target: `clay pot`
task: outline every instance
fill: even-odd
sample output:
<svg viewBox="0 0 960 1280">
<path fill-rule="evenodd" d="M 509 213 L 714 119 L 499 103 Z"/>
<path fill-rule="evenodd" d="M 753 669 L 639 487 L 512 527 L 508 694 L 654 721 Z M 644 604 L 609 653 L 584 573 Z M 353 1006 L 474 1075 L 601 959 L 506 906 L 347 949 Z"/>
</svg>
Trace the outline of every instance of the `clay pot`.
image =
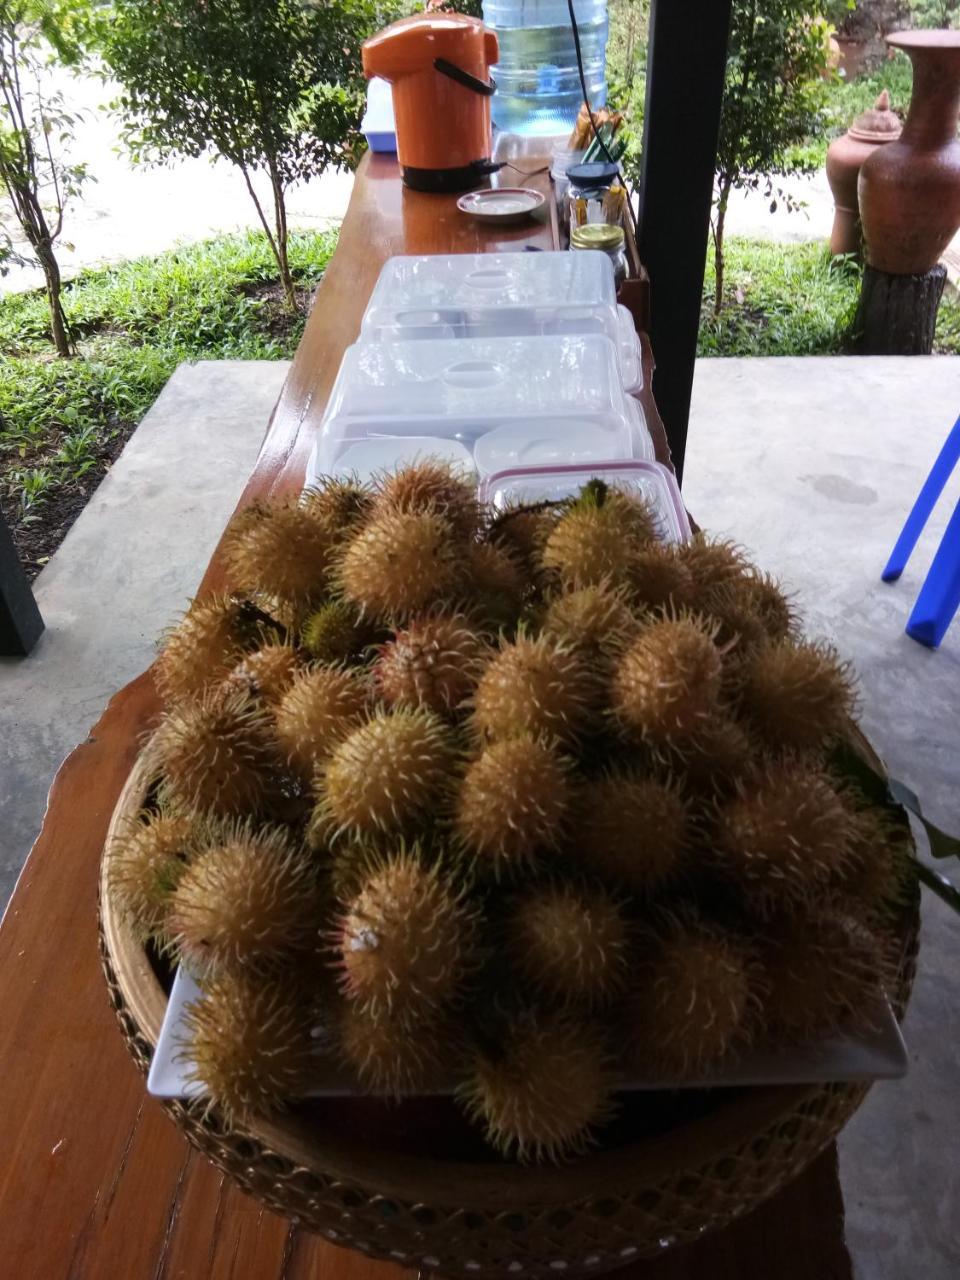
<svg viewBox="0 0 960 1280">
<path fill-rule="evenodd" d="M 856 118 L 847 131 L 830 145 L 826 159 L 826 174 L 835 203 L 835 214 L 829 248 L 833 255 L 861 252 L 861 231 L 857 192 L 859 172 L 864 162 L 878 147 L 894 141 L 901 135 L 901 124 L 897 115 L 891 110 L 888 92 L 884 90 L 877 99 L 873 107 Z"/>
<path fill-rule="evenodd" d="M 908 53 L 913 64 L 913 89 L 908 116 L 899 139 L 874 151 L 861 165 L 858 192 L 868 263 L 877 270 L 892 274 L 924 274 L 934 267 L 960 225 L 960 142 L 957 138 L 957 123 L 960 110 L 960 30 L 910 30 L 887 35 L 887 43 Z"/>
</svg>

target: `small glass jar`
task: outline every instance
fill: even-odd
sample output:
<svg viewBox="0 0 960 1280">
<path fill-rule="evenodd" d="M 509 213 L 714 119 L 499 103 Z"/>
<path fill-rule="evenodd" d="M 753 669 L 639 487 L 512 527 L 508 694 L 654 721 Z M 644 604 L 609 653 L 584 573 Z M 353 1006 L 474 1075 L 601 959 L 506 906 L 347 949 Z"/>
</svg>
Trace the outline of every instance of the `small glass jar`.
<svg viewBox="0 0 960 1280">
<path fill-rule="evenodd" d="M 567 170 L 568 185 L 565 198 L 566 224 L 570 229 L 585 224 L 611 223 L 615 221 L 610 211 L 618 203 L 623 187 L 618 165 L 614 163 L 591 162 L 574 165 Z"/>
<path fill-rule="evenodd" d="M 612 262 L 617 289 L 626 280 L 628 273 L 628 265 L 626 256 L 624 231 L 622 227 L 606 224 L 589 224 L 572 228 L 570 236 L 570 249 L 575 250 L 600 250 L 607 254 Z"/>
</svg>

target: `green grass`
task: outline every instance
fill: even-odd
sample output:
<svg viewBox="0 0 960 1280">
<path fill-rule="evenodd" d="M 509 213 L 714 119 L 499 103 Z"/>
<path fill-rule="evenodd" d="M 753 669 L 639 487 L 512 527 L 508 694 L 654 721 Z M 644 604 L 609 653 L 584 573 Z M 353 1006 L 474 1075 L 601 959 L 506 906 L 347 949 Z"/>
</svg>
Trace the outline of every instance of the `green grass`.
<svg viewBox="0 0 960 1280">
<path fill-rule="evenodd" d="M 301 335 L 306 315 L 285 313 L 279 301 L 275 265 L 264 235 L 253 233 L 224 237 L 105 269 L 83 272 L 65 291 L 65 308 L 79 347 L 77 359 L 56 360 L 48 335 L 46 301 L 40 292 L 0 298 L 0 495 L 12 524 L 39 520 L 47 503 L 74 490 L 88 490 L 105 468 L 118 440 L 125 437 L 148 409 L 179 362 L 200 359 L 278 359 L 291 357 Z M 335 247 L 336 232 L 311 232 L 291 236 L 290 257 L 304 305 Z"/>
<path fill-rule="evenodd" d="M 713 316 L 715 281 L 712 251 L 708 256 L 698 348 L 701 356 L 759 356 L 836 354 L 843 350 L 847 330 L 854 316 L 859 290 L 860 268 L 851 258 L 831 259 L 827 246 L 820 242 L 785 244 L 757 240 L 733 239 L 727 241 L 726 258 L 725 305 L 718 319 Z M 960 301 L 946 293 L 940 307 L 935 345 L 937 352 L 960 354 Z"/>
</svg>

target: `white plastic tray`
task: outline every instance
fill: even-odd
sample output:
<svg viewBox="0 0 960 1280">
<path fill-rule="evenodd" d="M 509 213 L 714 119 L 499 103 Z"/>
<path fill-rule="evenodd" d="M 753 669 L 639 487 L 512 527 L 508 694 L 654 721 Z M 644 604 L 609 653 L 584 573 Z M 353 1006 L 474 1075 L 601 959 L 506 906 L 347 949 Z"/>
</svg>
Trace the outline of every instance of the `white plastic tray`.
<svg viewBox="0 0 960 1280">
<path fill-rule="evenodd" d="M 562 252 L 517 252 L 509 253 L 394 257 L 386 262 L 372 294 L 361 326 L 361 341 L 400 341 L 426 339 L 605 334 L 618 348 L 623 386 L 636 391 L 643 384 L 639 341 L 630 312 L 617 305 L 615 280 L 610 260 L 602 251 Z"/>
<path fill-rule="evenodd" d="M 898 1024 L 889 1006 L 885 1006 L 883 1018 L 876 1030 L 856 1038 L 837 1036 L 811 1045 L 753 1052 L 702 1079 L 624 1079 L 619 1087 L 625 1090 L 643 1090 L 808 1083 L 825 1081 L 899 1078 L 906 1074 L 908 1063 L 906 1049 Z M 202 1096 L 203 1090 L 197 1082 L 188 1082 L 192 1064 L 184 1050 L 187 1034 L 184 1019 L 185 1005 L 201 997 L 198 987 L 184 969 L 177 970 L 147 1082 L 148 1093 L 159 1098 Z M 344 1096 L 358 1093 L 356 1084 L 325 1050 L 323 1028 L 314 1031 L 317 1042 L 317 1084 L 306 1096 Z M 452 1093 L 453 1085 L 436 1089 L 437 1093 Z"/>
<path fill-rule="evenodd" d="M 622 389 L 614 345 L 603 335 L 556 336 L 370 343 L 358 343 L 347 350 L 325 412 L 308 471 L 308 483 L 322 474 L 341 474 L 351 469 L 346 453 L 357 442 L 375 439 L 422 440 L 421 454 L 443 451 L 438 446 L 430 450 L 429 441 L 455 441 L 468 452 L 480 473 L 513 462 L 552 464 L 653 458 L 653 447 L 640 404 Z M 409 457 L 409 450 L 398 444 L 395 460 L 386 446 L 382 448 L 386 467 Z M 492 441 L 480 443 L 489 434 L 496 433 Z"/>
</svg>

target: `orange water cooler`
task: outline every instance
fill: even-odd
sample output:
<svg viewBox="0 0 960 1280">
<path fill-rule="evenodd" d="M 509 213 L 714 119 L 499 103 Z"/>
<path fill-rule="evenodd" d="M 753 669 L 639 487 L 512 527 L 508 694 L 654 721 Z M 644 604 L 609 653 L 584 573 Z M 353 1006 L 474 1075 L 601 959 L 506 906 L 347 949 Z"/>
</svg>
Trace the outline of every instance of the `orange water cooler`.
<svg viewBox="0 0 960 1280">
<path fill-rule="evenodd" d="M 490 162 L 492 146 L 490 99 L 495 89 L 488 70 L 498 60 L 498 38 L 477 19 L 454 14 L 423 14 L 396 22 L 365 42 L 362 47 L 362 65 L 366 77 L 379 76 L 392 84 L 398 158 L 404 182 L 414 189 L 439 192 L 463 191 L 478 186 L 495 167 Z"/>
</svg>

